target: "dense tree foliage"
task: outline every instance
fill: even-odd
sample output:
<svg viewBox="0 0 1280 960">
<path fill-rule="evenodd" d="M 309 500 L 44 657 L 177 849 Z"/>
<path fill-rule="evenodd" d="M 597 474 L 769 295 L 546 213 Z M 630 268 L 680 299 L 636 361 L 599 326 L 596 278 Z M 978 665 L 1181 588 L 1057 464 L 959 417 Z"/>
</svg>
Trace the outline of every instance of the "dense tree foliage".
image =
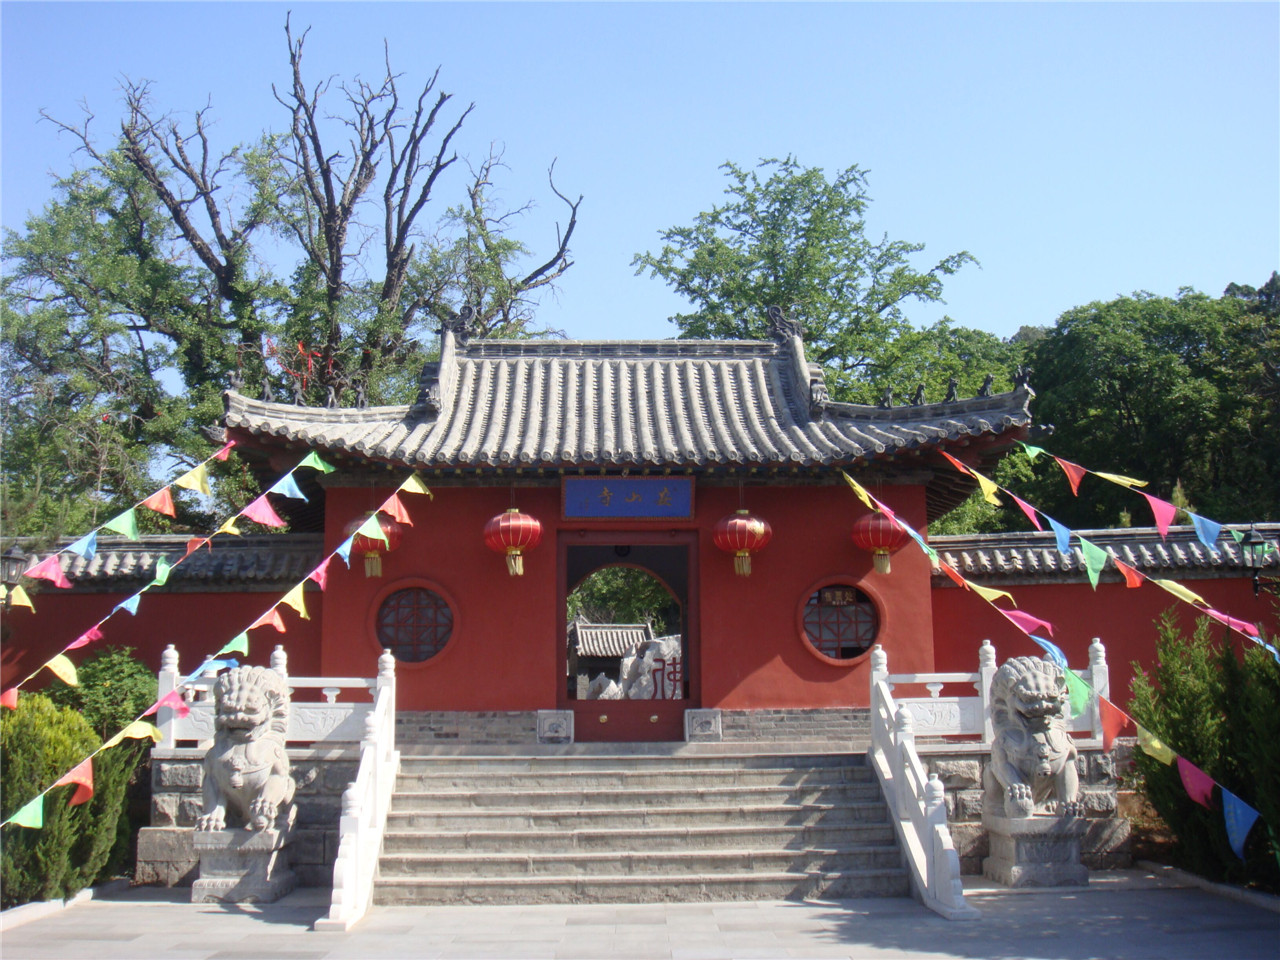
<svg viewBox="0 0 1280 960">
<path fill-rule="evenodd" d="M 82 530 L 150 492 L 149 469 L 199 461 L 210 451 L 200 429 L 217 420 L 222 389 L 241 381 L 249 392 L 315 404 L 394 402 L 408 398 L 437 324 L 464 305 L 474 308 L 477 335 L 520 336 L 532 331 L 535 299 L 570 268 L 569 250 L 579 204 L 550 189 L 565 205 L 567 223 L 538 258 L 513 233 L 521 210 L 498 209 L 491 199 L 502 156 L 492 153 L 467 171 L 454 146 L 472 107 L 458 108 L 433 76 L 408 97 L 390 67 L 376 81 L 308 82 L 302 65 L 306 35 L 295 36 L 286 24 L 287 81 L 274 91 L 283 127 L 253 143 L 219 147 L 208 107 L 186 117 L 160 110 L 147 83 L 125 82 L 118 135 L 100 136 L 89 113 L 77 124 L 45 117 L 74 138 L 83 165 L 56 182 L 55 200 L 4 239 L 3 321 L 4 409 L 3 519 L 6 532 L 49 535 Z M 447 189 L 456 199 L 446 206 L 437 198 Z"/>
<path fill-rule="evenodd" d="M 944 279 L 975 259 L 967 252 L 952 253 L 922 272 L 911 261 L 924 245 L 868 236 L 865 217 L 869 204 L 866 173 L 854 164 L 829 179 L 821 168 L 806 167 L 789 157 L 762 161 L 754 170 L 726 162 L 726 202 L 698 215 L 691 225 L 661 231 L 664 246 L 656 253 L 637 254 L 632 265 L 659 278 L 689 300 L 694 311 L 672 317 L 682 337 L 724 339 L 767 338 L 766 307 L 779 305 L 801 326 L 810 358 L 824 366 L 833 399 L 877 403 L 887 387 L 903 402 L 923 383 L 928 400 L 942 400 L 949 378 L 958 378 L 960 390 L 971 396 L 988 372 L 1007 385 L 1019 351 L 989 333 L 954 326 L 949 319 L 921 331 L 912 325 L 906 311 L 911 303 L 941 303 Z"/>
<path fill-rule="evenodd" d="M 681 616 L 679 604 L 663 584 L 654 576 L 637 568 L 619 565 L 599 569 L 584 579 L 567 597 L 567 619 L 571 622 L 580 618 L 592 623 L 650 623 L 656 637 L 681 632 Z"/>
</svg>

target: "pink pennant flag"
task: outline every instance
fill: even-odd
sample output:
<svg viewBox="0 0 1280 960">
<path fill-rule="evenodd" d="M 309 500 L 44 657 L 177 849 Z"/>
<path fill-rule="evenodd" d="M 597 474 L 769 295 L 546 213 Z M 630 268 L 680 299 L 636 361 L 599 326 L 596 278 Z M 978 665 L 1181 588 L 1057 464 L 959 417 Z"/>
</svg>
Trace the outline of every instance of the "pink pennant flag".
<svg viewBox="0 0 1280 960">
<path fill-rule="evenodd" d="M 1210 608 L 1203 611 L 1203 612 L 1229 627 L 1249 636 L 1255 638 L 1260 636 L 1259 628 L 1254 624 L 1236 618 L 1215 609 Z"/>
<path fill-rule="evenodd" d="M 65 575 L 62 569 L 59 554 L 54 554 L 23 572 L 23 576 L 51 581 L 59 588 L 70 588 L 72 584 Z"/>
<path fill-rule="evenodd" d="M 1124 576 L 1127 588 L 1136 588 L 1141 586 L 1144 577 L 1137 569 L 1113 556 L 1112 560 L 1116 567 Z"/>
<path fill-rule="evenodd" d="M 972 471 L 968 466 L 951 455 L 942 450 L 937 451 L 948 460 L 957 470 L 966 475 L 971 475 Z"/>
<path fill-rule="evenodd" d="M 230 451 L 236 444 L 236 440 L 230 440 L 220 450 L 213 455 L 211 459 L 213 459 L 225 462 L 227 459 Z"/>
<path fill-rule="evenodd" d="M 99 625 L 94 625 L 65 648 L 66 650 L 77 649 L 102 638 L 103 634 Z"/>
<path fill-rule="evenodd" d="M 1006 490 L 1005 492 L 1011 497 L 1033 525 L 1039 532 L 1044 530 L 1038 518 L 1036 509 L 1020 498 Z"/>
<path fill-rule="evenodd" d="M 19 690 L 16 686 L 0 693 L 0 706 L 16 710 L 18 705 Z"/>
<path fill-rule="evenodd" d="M 1031 636 L 1033 631 L 1042 629 L 1051 636 L 1053 635 L 1053 628 L 1052 624 L 1023 611 L 999 609 L 1001 613 L 1021 630 Z"/>
<path fill-rule="evenodd" d="M 277 631 L 283 633 L 287 631 L 285 625 L 276 607 L 273 607 L 257 619 L 248 629 L 253 629 L 265 625 L 272 625 Z"/>
<path fill-rule="evenodd" d="M 1158 531 L 1163 540 L 1166 536 L 1169 528 L 1175 517 L 1177 509 L 1175 505 L 1144 492 L 1138 491 L 1145 497 L 1152 510 Z"/>
<path fill-rule="evenodd" d="M 1079 485 L 1083 477 L 1088 471 L 1084 468 L 1072 462 L 1064 460 L 1055 456 L 1054 458 L 1066 475 L 1069 481 L 1073 495 L 1078 496 L 1078 491 Z"/>
<path fill-rule="evenodd" d="M 1124 729 L 1133 723 L 1133 719 L 1104 697 L 1100 696 L 1098 698 L 1104 752 L 1110 752 L 1115 739 L 1119 736 Z"/>
<path fill-rule="evenodd" d="M 316 568 L 308 575 L 308 579 L 316 581 L 322 591 L 326 589 L 329 562 L 334 558 L 330 555 Z"/>
<path fill-rule="evenodd" d="M 187 541 L 185 554 L 183 559 L 185 559 L 202 547 L 208 547 L 211 553 L 212 548 L 210 542 L 210 538 L 206 537 L 202 538 L 198 537 L 193 537 Z"/>
<path fill-rule="evenodd" d="M 286 525 L 286 521 L 279 517 L 272 507 L 267 499 L 267 495 L 263 494 L 242 510 L 240 515 L 269 527 L 282 527 Z"/>
<path fill-rule="evenodd" d="M 1213 809 L 1211 802 L 1213 789 L 1215 782 L 1209 775 L 1179 755 L 1176 762 L 1179 774 L 1183 784 L 1190 798 L 1197 803 L 1209 809 Z"/>
<path fill-rule="evenodd" d="M 94 793 L 94 785 L 92 756 L 84 760 L 56 782 L 53 786 L 75 785 L 76 789 L 68 802 L 72 806 L 81 804 L 91 799 Z"/>
<path fill-rule="evenodd" d="M 140 505 L 158 513 L 173 517 L 177 516 L 170 488 L 166 486 L 142 501 Z"/>
<path fill-rule="evenodd" d="M 179 690 L 173 690 L 157 701 L 141 715 L 148 716 L 154 714 L 162 707 L 172 707 L 180 719 L 189 716 L 190 708 Z"/>
<path fill-rule="evenodd" d="M 381 511 L 387 513 L 390 517 L 399 522 L 412 527 L 412 521 L 405 507 L 399 497 L 397 493 L 393 493 L 391 497 L 380 507 Z"/>
<path fill-rule="evenodd" d="M 939 560 L 938 564 L 941 570 L 954 582 L 959 586 L 968 589 L 970 584 L 952 567 L 944 561 Z"/>
</svg>

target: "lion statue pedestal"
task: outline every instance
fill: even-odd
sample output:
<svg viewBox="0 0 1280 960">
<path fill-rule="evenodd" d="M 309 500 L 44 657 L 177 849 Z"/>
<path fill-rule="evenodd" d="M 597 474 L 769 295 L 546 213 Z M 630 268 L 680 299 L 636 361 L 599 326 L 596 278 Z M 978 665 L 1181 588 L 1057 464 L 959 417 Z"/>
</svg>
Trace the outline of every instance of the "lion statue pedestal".
<svg viewBox="0 0 1280 960">
<path fill-rule="evenodd" d="M 983 862 L 983 876 L 1010 887 L 1075 885 L 1088 884 L 1088 871 L 1081 861 L 1081 841 L 1087 829 L 1079 796 L 1076 748 L 1068 730 L 1069 698 L 1064 671 L 1050 662 L 1023 656 L 1006 662 L 995 674 L 990 691 L 993 732 L 992 755 L 984 773 L 983 824 L 988 836 L 990 854 Z"/>
<path fill-rule="evenodd" d="M 200 874 L 192 889 L 192 902 L 271 902 L 291 891 L 297 882 L 287 854 L 296 812 L 293 802 L 295 787 L 285 746 L 290 705 L 286 680 L 270 668 L 240 666 L 221 675 L 214 684 L 215 710 L 215 738 L 203 761 L 203 814 L 197 822 L 193 845 L 200 858 Z M 241 829 L 227 829 L 229 817 L 243 825 Z"/>
</svg>

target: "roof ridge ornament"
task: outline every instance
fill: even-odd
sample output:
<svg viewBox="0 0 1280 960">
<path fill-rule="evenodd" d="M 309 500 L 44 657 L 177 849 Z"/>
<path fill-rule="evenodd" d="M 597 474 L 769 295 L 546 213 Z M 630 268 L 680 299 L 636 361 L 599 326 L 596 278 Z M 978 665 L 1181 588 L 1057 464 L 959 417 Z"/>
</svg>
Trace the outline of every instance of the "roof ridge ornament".
<svg viewBox="0 0 1280 960">
<path fill-rule="evenodd" d="M 448 331 L 452 333 L 459 344 L 464 346 L 470 339 L 473 332 L 473 322 L 476 316 L 476 311 L 474 307 L 468 304 L 463 306 L 456 312 L 450 311 L 447 317 L 442 322 L 442 331 Z"/>
<path fill-rule="evenodd" d="M 774 305 L 766 308 L 769 331 L 771 338 L 781 343 L 786 343 L 793 337 L 803 340 L 803 328 L 798 321 L 790 319 L 782 307 Z"/>
</svg>

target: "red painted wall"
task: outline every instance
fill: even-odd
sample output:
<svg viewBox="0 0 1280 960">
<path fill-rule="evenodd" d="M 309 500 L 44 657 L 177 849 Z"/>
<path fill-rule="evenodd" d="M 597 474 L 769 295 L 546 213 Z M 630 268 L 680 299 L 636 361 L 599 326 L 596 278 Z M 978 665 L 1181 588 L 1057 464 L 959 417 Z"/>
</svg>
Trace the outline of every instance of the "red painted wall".
<svg viewBox="0 0 1280 960">
<path fill-rule="evenodd" d="M 1134 661 L 1154 665 L 1157 633 L 1154 622 L 1165 610 L 1174 609 L 1185 631 L 1193 630 L 1196 610 L 1150 583 L 1131 590 L 1122 583 L 1100 583 L 1095 593 L 1087 582 L 1031 585 L 999 584 L 1014 596 L 1020 609 L 1055 624 L 1052 640 L 1064 651 L 1072 667 L 1088 665 L 1087 649 L 1094 637 L 1101 639 L 1107 651 L 1112 699 L 1122 706 L 1128 701 Z M 975 671 L 981 639 L 991 639 L 1001 662 L 1011 656 L 1040 656 L 1040 648 L 978 596 L 948 583 L 931 591 L 938 671 Z M 1244 578 L 1179 580 L 1211 603 L 1214 608 L 1250 622 L 1262 622 L 1273 632 L 1280 624 L 1268 596 L 1254 598 L 1250 581 Z M 1237 648 L 1249 642 L 1232 632 Z M 890 671 L 900 670 L 891 656 Z M 1226 627 L 1214 627 L 1225 636 Z"/>
</svg>

